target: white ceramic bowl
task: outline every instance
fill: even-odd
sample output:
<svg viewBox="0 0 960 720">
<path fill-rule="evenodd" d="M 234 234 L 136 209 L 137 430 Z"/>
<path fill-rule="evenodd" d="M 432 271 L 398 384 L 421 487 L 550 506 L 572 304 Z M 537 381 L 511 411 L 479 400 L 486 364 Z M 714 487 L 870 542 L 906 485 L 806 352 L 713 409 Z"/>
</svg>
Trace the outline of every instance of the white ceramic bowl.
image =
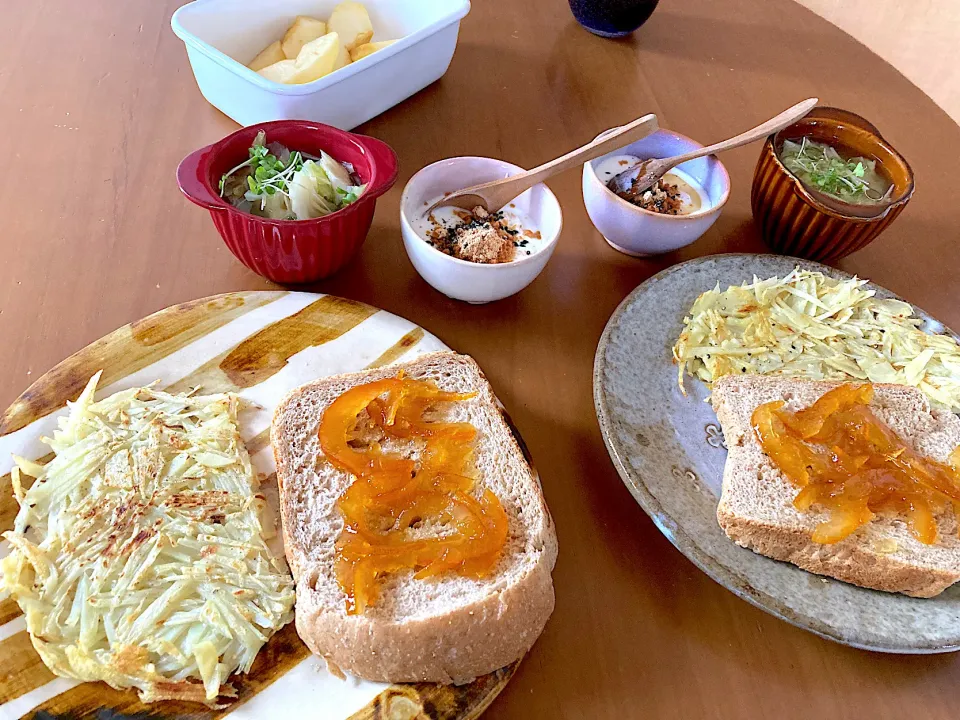
<svg viewBox="0 0 960 720">
<path fill-rule="evenodd" d="M 556 197 L 544 184 L 538 184 L 513 200 L 517 211 L 527 215 L 541 233 L 543 243 L 535 252 L 508 263 L 496 264 L 479 264 L 452 257 L 431 246 L 414 228 L 413 220 L 419 217 L 426 208 L 425 202 L 432 201 L 444 193 L 484 182 L 505 178 L 524 171 L 521 167 L 495 159 L 480 157 L 457 157 L 440 161 L 424 167 L 412 177 L 405 187 L 401 199 L 401 230 L 406 251 L 416 270 L 431 286 L 451 298 L 472 303 L 486 303 L 513 295 L 529 285 L 541 272 L 554 252 L 562 226 L 562 214 Z"/>
<path fill-rule="evenodd" d="M 611 155 L 630 154 L 642 159 L 663 158 L 680 154 L 702 147 L 699 143 L 672 131 L 662 129 L 647 137 L 585 164 L 582 175 L 583 198 L 587 212 L 594 225 L 609 244 L 615 249 L 631 256 L 645 256 L 669 252 L 693 243 L 716 221 L 729 196 L 730 178 L 725 168 L 714 155 L 686 162 L 678 167 L 696 180 L 710 200 L 709 208 L 687 215 L 677 216 L 664 215 L 640 208 L 615 195 L 598 177 L 595 170 L 598 164 Z"/>
<path fill-rule="evenodd" d="M 197 0 L 180 7 L 171 18 L 173 32 L 183 40 L 200 91 L 209 102 L 243 126 L 279 119 L 308 119 L 349 130 L 388 109 L 441 77 L 446 72 L 455 50 L 460 20 L 470 11 L 469 0 L 365 0 L 374 30 L 374 41 L 397 39 L 393 44 L 316 81 L 300 85 L 285 85 L 267 80 L 244 65 L 272 41 L 279 40 L 296 15 L 304 14 L 326 20 L 340 0 Z"/>
</svg>

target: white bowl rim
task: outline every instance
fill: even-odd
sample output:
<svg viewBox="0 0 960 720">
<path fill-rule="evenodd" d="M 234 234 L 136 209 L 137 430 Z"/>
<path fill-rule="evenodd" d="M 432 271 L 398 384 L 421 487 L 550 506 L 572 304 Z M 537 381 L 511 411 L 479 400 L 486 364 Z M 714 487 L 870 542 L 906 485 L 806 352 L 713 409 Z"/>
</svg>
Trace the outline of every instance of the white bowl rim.
<svg viewBox="0 0 960 720">
<path fill-rule="evenodd" d="M 414 230 L 404 211 L 405 202 L 407 198 L 409 187 L 420 174 L 437 165 L 454 161 L 471 160 L 492 161 L 518 173 L 527 171 L 524 168 L 500 159 L 481 156 L 455 156 L 436 161 L 425 166 L 416 172 L 406 183 L 401 196 L 400 205 L 401 224 L 409 230 L 410 234 L 419 239 L 427 250 L 451 262 L 473 268 L 481 268 L 485 271 L 494 271 L 531 263 L 538 259 L 541 254 L 548 251 L 556 245 L 562 231 L 563 223 L 562 208 L 556 196 L 544 182 L 534 186 L 543 188 L 549 198 L 553 200 L 556 205 L 559 218 L 557 231 L 547 243 L 534 254 L 504 263 L 477 263 L 457 258 L 442 252 L 430 244 Z"/>
<path fill-rule="evenodd" d="M 670 221 L 699 219 L 721 209 L 725 205 L 729 198 L 731 190 L 731 180 L 727 169 L 716 155 L 711 155 L 706 157 L 714 159 L 722 174 L 724 189 L 719 201 L 707 208 L 685 215 L 670 215 L 659 213 L 639 207 L 618 196 L 604 183 L 597 177 L 591 161 L 583 164 L 590 177 L 598 183 L 614 200 L 630 210 L 646 216 L 652 216 Z M 665 128 L 660 128 L 653 134 L 662 133 L 673 136 L 675 139 L 687 141 L 697 148 L 705 147 L 702 144 L 680 133 Z"/>
</svg>

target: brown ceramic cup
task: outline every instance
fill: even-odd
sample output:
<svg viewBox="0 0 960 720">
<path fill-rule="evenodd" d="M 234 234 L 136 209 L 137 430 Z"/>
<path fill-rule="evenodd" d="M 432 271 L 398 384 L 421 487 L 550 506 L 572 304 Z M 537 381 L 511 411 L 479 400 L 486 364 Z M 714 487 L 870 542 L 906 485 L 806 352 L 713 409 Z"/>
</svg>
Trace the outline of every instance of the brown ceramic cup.
<svg viewBox="0 0 960 720">
<path fill-rule="evenodd" d="M 914 176 L 909 164 L 882 136 L 875 126 L 854 113 L 832 107 L 816 107 L 800 121 L 767 138 L 762 148 L 754 176 L 751 194 L 753 214 L 765 241 L 775 252 L 820 261 L 836 260 L 859 250 L 875 239 L 902 211 L 914 192 Z M 888 200 L 874 205 L 854 205 L 833 199 L 808 188 L 781 163 L 778 154 L 785 140 L 799 140 L 802 136 L 839 147 L 855 155 L 875 159 L 882 172 L 894 185 Z"/>
</svg>

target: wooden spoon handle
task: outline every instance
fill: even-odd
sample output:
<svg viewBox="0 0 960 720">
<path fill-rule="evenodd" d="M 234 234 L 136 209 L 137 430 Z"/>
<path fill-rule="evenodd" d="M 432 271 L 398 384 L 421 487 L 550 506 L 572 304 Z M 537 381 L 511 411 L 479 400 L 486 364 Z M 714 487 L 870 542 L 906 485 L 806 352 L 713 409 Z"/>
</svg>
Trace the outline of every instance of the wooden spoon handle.
<svg viewBox="0 0 960 720">
<path fill-rule="evenodd" d="M 742 146 L 771 135 L 794 123 L 809 113 L 818 103 L 818 98 L 810 98 L 791 107 L 765 122 L 734 137 L 694 151 L 670 158 L 671 168 L 687 161 Z"/>
<path fill-rule="evenodd" d="M 658 129 L 658 122 L 655 115 L 648 114 L 626 125 L 610 130 L 591 142 L 564 155 L 528 171 L 522 176 L 534 178 L 530 187 L 566 170 L 584 163 L 650 135 Z"/>
<path fill-rule="evenodd" d="M 505 192 L 510 196 L 502 199 L 499 194 L 491 210 L 498 209 L 530 188 L 555 175 L 650 135 L 659 128 L 656 115 L 648 114 L 626 125 L 610 130 L 591 142 L 564 155 L 530 170 L 510 177 L 507 181 L 494 181 L 498 184 L 503 183 Z M 481 190 L 496 183 L 487 183 L 464 191 Z"/>
</svg>

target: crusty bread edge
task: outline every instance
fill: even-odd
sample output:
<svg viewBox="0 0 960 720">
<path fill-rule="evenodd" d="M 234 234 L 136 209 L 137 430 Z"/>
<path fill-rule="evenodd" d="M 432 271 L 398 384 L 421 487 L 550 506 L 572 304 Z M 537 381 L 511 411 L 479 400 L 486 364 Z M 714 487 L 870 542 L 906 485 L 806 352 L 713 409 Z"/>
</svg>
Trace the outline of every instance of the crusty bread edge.
<svg viewBox="0 0 960 720">
<path fill-rule="evenodd" d="M 554 609 L 555 598 L 551 574 L 557 558 L 557 543 L 554 524 L 543 496 L 539 477 L 481 368 L 472 358 L 448 350 L 424 354 L 395 366 L 397 370 L 431 361 L 438 356 L 453 356 L 470 364 L 480 377 L 485 397 L 496 409 L 498 419 L 514 450 L 535 482 L 545 522 L 543 545 L 538 561 L 526 575 L 500 592 L 446 614 L 417 621 L 387 622 L 362 616 L 345 616 L 312 606 L 310 594 L 298 591 L 295 618 L 297 632 L 310 650 L 346 672 L 370 680 L 384 682 L 433 682 L 461 684 L 505 666 L 522 657 L 537 640 Z M 308 389 L 371 373 L 366 370 L 324 377 L 290 391 L 276 407 L 271 425 L 271 433 L 289 402 Z M 283 493 L 283 479 L 288 473 L 287 459 L 280 443 L 273 443 L 281 500 L 282 531 L 285 547 L 290 547 Z M 301 583 L 301 569 L 294 554 L 289 552 L 288 560 L 295 579 Z M 457 667 L 452 669 L 444 659 L 450 650 L 456 650 Z M 423 658 L 423 647 L 436 648 L 430 658 Z"/>
<path fill-rule="evenodd" d="M 791 563 L 814 574 L 826 576 L 862 587 L 889 592 L 897 592 L 919 598 L 929 598 L 938 595 L 959 580 L 960 576 L 941 569 L 923 568 L 900 562 L 895 558 L 884 556 L 858 545 L 845 546 L 842 553 L 834 553 L 824 546 L 815 544 L 806 532 L 745 519 L 724 510 L 723 506 L 718 506 L 717 521 L 729 538 L 741 546 L 773 559 Z"/>
<path fill-rule="evenodd" d="M 298 595 L 295 617 L 298 634 L 310 650 L 355 676 L 379 682 L 429 682 L 462 684 L 503 667 L 523 657 L 537 640 L 553 611 L 555 600 L 550 568 L 556 553 L 545 548 L 537 564 L 521 579 L 499 592 L 440 616 L 414 621 L 388 623 L 359 616 L 346 616 L 311 607 L 308 597 Z M 445 659 L 451 650 L 456 650 L 456 667 L 452 667 Z M 426 658 L 423 648 L 434 648 Z"/>
</svg>

